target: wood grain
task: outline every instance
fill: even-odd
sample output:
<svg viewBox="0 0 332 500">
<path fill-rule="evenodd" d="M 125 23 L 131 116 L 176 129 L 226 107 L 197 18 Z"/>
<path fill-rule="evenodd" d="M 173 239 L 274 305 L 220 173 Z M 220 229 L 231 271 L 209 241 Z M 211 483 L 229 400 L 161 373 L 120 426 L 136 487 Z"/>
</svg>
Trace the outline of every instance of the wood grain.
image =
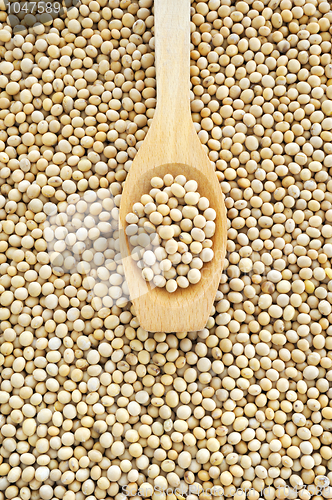
<svg viewBox="0 0 332 500">
<path fill-rule="evenodd" d="M 157 88 L 157 108 L 149 131 L 130 168 L 123 191 L 120 209 L 120 245 L 126 279 L 134 306 L 142 328 L 149 331 L 175 332 L 200 330 L 205 327 L 219 283 L 226 251 L 227 229 L 226 211 L 219 183 L 210 162 L 200 142 L 191 119 L 189 86 L 190 76 L 190 0 L 154 0 L 155 14 L 156 66 Z M 151 177 L 162 176 L 169 172 L 175 176 L 181 174 L 198 182 L 198 192 L 210 200 L 210 206 L 217 211 L 216 232 L 213 238 L 214 259 L 202 268 L 202 279 L 198 284 L 190 286 L 186 289 L 177 289 L 172 295 L 164 289 L 152 287 L 144 281 L 136 264 L 130 256 L 130 246 L 123 229 L 126 227 L 125 217 L 132 209 L 133 203 L 140 200 L 141 195 L 149 191 Z"/>
</svg>

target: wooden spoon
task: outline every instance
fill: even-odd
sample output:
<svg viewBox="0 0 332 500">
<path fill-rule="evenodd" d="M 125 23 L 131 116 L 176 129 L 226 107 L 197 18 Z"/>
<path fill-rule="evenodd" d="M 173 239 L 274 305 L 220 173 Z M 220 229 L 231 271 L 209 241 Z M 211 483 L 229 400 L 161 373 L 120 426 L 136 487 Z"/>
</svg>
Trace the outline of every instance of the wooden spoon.
<svg viewBox="0 0 332 500">
<path fill-rule="evenodd" d="M 226 249 L 226 213 L 223 197 L 217 177 L 198 137 L 191 118 L 189 85 L 190 79 L 190 0 L 154 0 L 157 95 L 157 106 L 150 129 L 131 166 L 123 190 L 120 209 L 120 246 L 125 274 L 129 290 L 141 327 L 147 331 L 174 332 L 196 331 L 204 328 L 209 316 L 220 280 Z M 138 267 L 130 255 L 130 246 L 124 230 L 127 225 L 125 218 L 135 202 L 140 201 L 141 195 L 149 192 L 151 178 L 157 176 L 163 177 L 167 172 L 175 176 L 181 174 L 198 182 L 198 192 L 210 200 L 210 206 L 216 210 L 216 230 L 213 240 L 214 259 L 210 262 L 203 265 L 201 282 L 184 289 L 178 289 L 173 293 L 167 292 L 165 288 L 158 288 L 145 282 Z"/>
</svg>

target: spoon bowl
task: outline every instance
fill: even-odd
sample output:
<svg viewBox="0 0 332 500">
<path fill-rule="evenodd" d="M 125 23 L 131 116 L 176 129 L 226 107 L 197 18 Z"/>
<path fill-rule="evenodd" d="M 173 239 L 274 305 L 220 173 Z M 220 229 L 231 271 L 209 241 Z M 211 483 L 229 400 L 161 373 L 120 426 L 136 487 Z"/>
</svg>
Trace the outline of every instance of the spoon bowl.
<svg viewBox="0 0 332 500">
<path fill-rule="evenodd" d="M 155 0 L 156 65 L 158 98 L 156 111 L 147 135 L 132 164 L 127 177 L 121 199 L 120 214 L 120 247 L 125 274 L 129 290 L 141 327 L 148 331 L 179 332 L 202 330 L 206 325 L 220 280 L 226 249 L 227 234 L 225 205 L 217 176 L 198 137 L 191 118 L 189 85 L 190 67 L 190 0 Z M 135 260 L 131 256 L 131 247 L 125 232 L 127 224 L 125 219 L 135 202 L 139 201 L 142 195 L 149 192 L 151 188 L 150 180 L 154 177 L 162 177 L 168 173 L 175 176 L 182 174 L 189 180 L 196 180 L 198 184 L 198 192 L 209 200 L 211 206 L 216 212 L 216 231 L 212 238 L 214 258 L 201 268 L 202 278 L 197 284 L 192 284 L 186 289 L 179 288 L 173 293 L 146 282 L 143 278 Z"/>
</svg>

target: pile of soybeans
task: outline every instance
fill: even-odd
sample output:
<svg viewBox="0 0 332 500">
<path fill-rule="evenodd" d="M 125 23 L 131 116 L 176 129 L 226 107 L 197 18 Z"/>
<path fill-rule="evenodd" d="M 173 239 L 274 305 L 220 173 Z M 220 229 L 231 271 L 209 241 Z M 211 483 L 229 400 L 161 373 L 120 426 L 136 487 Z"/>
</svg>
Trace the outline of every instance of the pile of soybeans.
<svg viewBox="0 0 332 500">
<path fill-rule="evenodd" d="M 210 207 L 209 200 L 205 197 L 201 197 L 198 191 L 198 183 L 194 180 L 187 180 L 184 175 L 173 176 L 167 173 L 163 178 L 155 177 L 151 179 L 151 189 L 148 194 L 143 194 L 139 202 L 134 203 L 132 212 L 128 213 L 126 217 L 127 226 L 125 230 L 131 246 L 131 258 L 135 260 L 143 278 L 147 281 L 160 288 L 165 287 L 169 293 L 174 293 L 178 288 L 186 288 L 201 281 L 201 270 L 204 264 L 211 261 L 214 256 L 212 238 L 215 232 L 216 211 Z"/>
<path fill-rule="evenodd" d="M 332 498 L 332 335 L 332 6 L 328 0 L 210 0 L 191 3 L 191 106 L 194 125 L 220 181 L 228 213 L 228 244 L 224 271 L 209 319 L 203 331 L 168 334 L 143 331 L 129 299 L 119 252 L 118 211 L 126 175 L 152 121 L 157 100 L 154 61 L 153 0 L 86 0 L 49 26 L 39 25 L 14 35 L 8 23 L 5 1 L 0 2 L 0 500 L 100 500 L 148 497 L 157 500 L 214 500 L 227 498 L 257 500 L 289 499 L 318 500 Z"/>
</svg>

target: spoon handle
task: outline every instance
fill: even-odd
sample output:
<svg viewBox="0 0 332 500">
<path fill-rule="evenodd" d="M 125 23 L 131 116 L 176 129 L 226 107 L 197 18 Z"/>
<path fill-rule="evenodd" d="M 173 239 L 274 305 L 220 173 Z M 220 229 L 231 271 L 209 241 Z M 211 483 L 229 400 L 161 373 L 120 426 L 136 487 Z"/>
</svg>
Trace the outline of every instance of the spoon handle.
<svg viewBox="0 0 332 500">
<path fill-rule="evenodd" d="M 154 0 L 154 7 L 155 50 L 156 62 L 157 94 L 157 108 L 155 113 L 154 122 L 161 123 L 166 134 L 178 133 L 183 127 L 183 119 L 192 124 L 190 105 L 190 91 L 189 87 L 190 81 L 190 0 Z"/>
</svg>

